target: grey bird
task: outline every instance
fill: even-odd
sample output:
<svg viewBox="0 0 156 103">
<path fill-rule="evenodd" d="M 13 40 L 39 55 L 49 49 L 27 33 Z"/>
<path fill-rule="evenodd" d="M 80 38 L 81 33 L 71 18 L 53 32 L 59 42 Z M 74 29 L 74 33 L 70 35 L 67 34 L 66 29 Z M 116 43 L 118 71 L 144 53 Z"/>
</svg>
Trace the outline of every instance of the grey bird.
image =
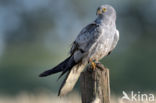
<svg viewBox="0 0 156 103">
<path fill-rule="evenodd" d="M 97 13 L 97 19 L 96 17 L 95 21 L 83 28 L 79 34 L 76 39 L 72 44 L 72 46 L 70 52 L 70 56 L 62 62 L 55 67 L 49 70 L 44 72 L 39 75 L 40 77 L 44 77 L 55 73 L 62 72 L 62 73 L 59 78 L 66 73 L 66 76 L 63 82 L 60 87 L 58 95 L 61 96 L 66 94 L 72 90 L 78 79 L 81 73 L 89 62 L 94 70 L 96 67 L 96 63 L 94 62 L 97 62 L 104 57 L 110 54 L 110 53 L 116 46 L 119 39 L 119 33 L 117 29 L 116 28 L 116 12 L 114 8 L 112 6 L 108 5 L 101 5 L 97 10 L 96 15 Z"/>
</svg>

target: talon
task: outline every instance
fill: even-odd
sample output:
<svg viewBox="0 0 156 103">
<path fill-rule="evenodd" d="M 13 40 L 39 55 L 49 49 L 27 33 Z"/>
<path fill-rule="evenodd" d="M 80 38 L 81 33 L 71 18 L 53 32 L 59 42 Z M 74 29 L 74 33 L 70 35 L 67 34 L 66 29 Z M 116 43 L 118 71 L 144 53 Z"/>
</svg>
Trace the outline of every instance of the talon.
<svg viewBox="0 0 156 103">
<path fill-rule="evenodd" d="M 94 62 L 93 61 L 90 57 L 89 62 L 91 63 L 91 67 L 94 71 L 96 68 L 96 63 Z"/>
<path fill-rule="evenodd" d="M 92 65 L 92 69 L 95 70 L 96 68 L 96 63 L 92 62 L 91 65 Z"/>
</svg>

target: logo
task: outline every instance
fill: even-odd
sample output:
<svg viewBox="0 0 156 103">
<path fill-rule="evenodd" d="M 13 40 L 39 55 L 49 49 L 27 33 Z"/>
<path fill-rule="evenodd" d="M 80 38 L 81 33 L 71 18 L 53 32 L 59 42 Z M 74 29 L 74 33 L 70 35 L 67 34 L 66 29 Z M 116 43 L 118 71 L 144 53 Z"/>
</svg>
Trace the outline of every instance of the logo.
<svg viewBox="0 0 156 103">
<path fill-rule="evenodd" d="M 154 102 L 155 100 L 154 94 L 148 94 L 142 93 L 139 91 L 136 93 L 133 92 L 135 91 L 131 91 L 129 95 L 124 91 L 121 93 L 123 94 L 122 101 L 129 101 L 134 102 L 132 101 L 137 102 Z"/>
</svg>

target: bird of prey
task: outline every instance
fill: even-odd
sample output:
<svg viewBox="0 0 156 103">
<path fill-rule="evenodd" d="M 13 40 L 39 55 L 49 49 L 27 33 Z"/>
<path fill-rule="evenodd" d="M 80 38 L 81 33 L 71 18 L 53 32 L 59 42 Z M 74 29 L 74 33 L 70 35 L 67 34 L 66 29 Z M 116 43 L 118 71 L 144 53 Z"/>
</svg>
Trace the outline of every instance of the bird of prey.
<svg viewBox="0 0 156 103">
<path fill-rule="evenodd" d="M 114 8 L 112 6 L 108 5 L 102 5 L 97 9 L 96 16 L 97 14 L 97 18 L 91 23 L 82 29 L 81 31 L 74 42 L 73 41 L 72 46 L 70 50 L 70 56 L 62 62 L 55 67 L 42 73 L 38 76 L 43 77 L 56 73 L 61 72 L 63 72 L 62 73 L 59 78 L 64 74 L 66 73 L 66 76 L 60 88 L 58 95 L 61 96 L 66 94 L 72 90 L 78 79 L 81 73 L 84 69 L 87 64 L 91 64 L 91 66 L 94 70 L 96 67 L 96 62 L 97 62 L 104 57 L 110 54 L 110 53 L 116 46 L 119 39 L 119 32 L 116 28 L 116 12 Z"/>
</svg>

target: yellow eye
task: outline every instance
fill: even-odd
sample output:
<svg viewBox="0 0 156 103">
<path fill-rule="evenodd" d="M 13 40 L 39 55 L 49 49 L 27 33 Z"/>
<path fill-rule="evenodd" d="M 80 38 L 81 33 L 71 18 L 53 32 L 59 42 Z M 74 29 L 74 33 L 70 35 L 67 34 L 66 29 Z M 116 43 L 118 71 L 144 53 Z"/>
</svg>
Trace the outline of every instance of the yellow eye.
<svg viewBox="0 0 156 103">
<path fill-rule="evenodd" d="M 105 12 L 108 10 L 105 8 L 103 8 L 102 11 Z"/>
</svg>

